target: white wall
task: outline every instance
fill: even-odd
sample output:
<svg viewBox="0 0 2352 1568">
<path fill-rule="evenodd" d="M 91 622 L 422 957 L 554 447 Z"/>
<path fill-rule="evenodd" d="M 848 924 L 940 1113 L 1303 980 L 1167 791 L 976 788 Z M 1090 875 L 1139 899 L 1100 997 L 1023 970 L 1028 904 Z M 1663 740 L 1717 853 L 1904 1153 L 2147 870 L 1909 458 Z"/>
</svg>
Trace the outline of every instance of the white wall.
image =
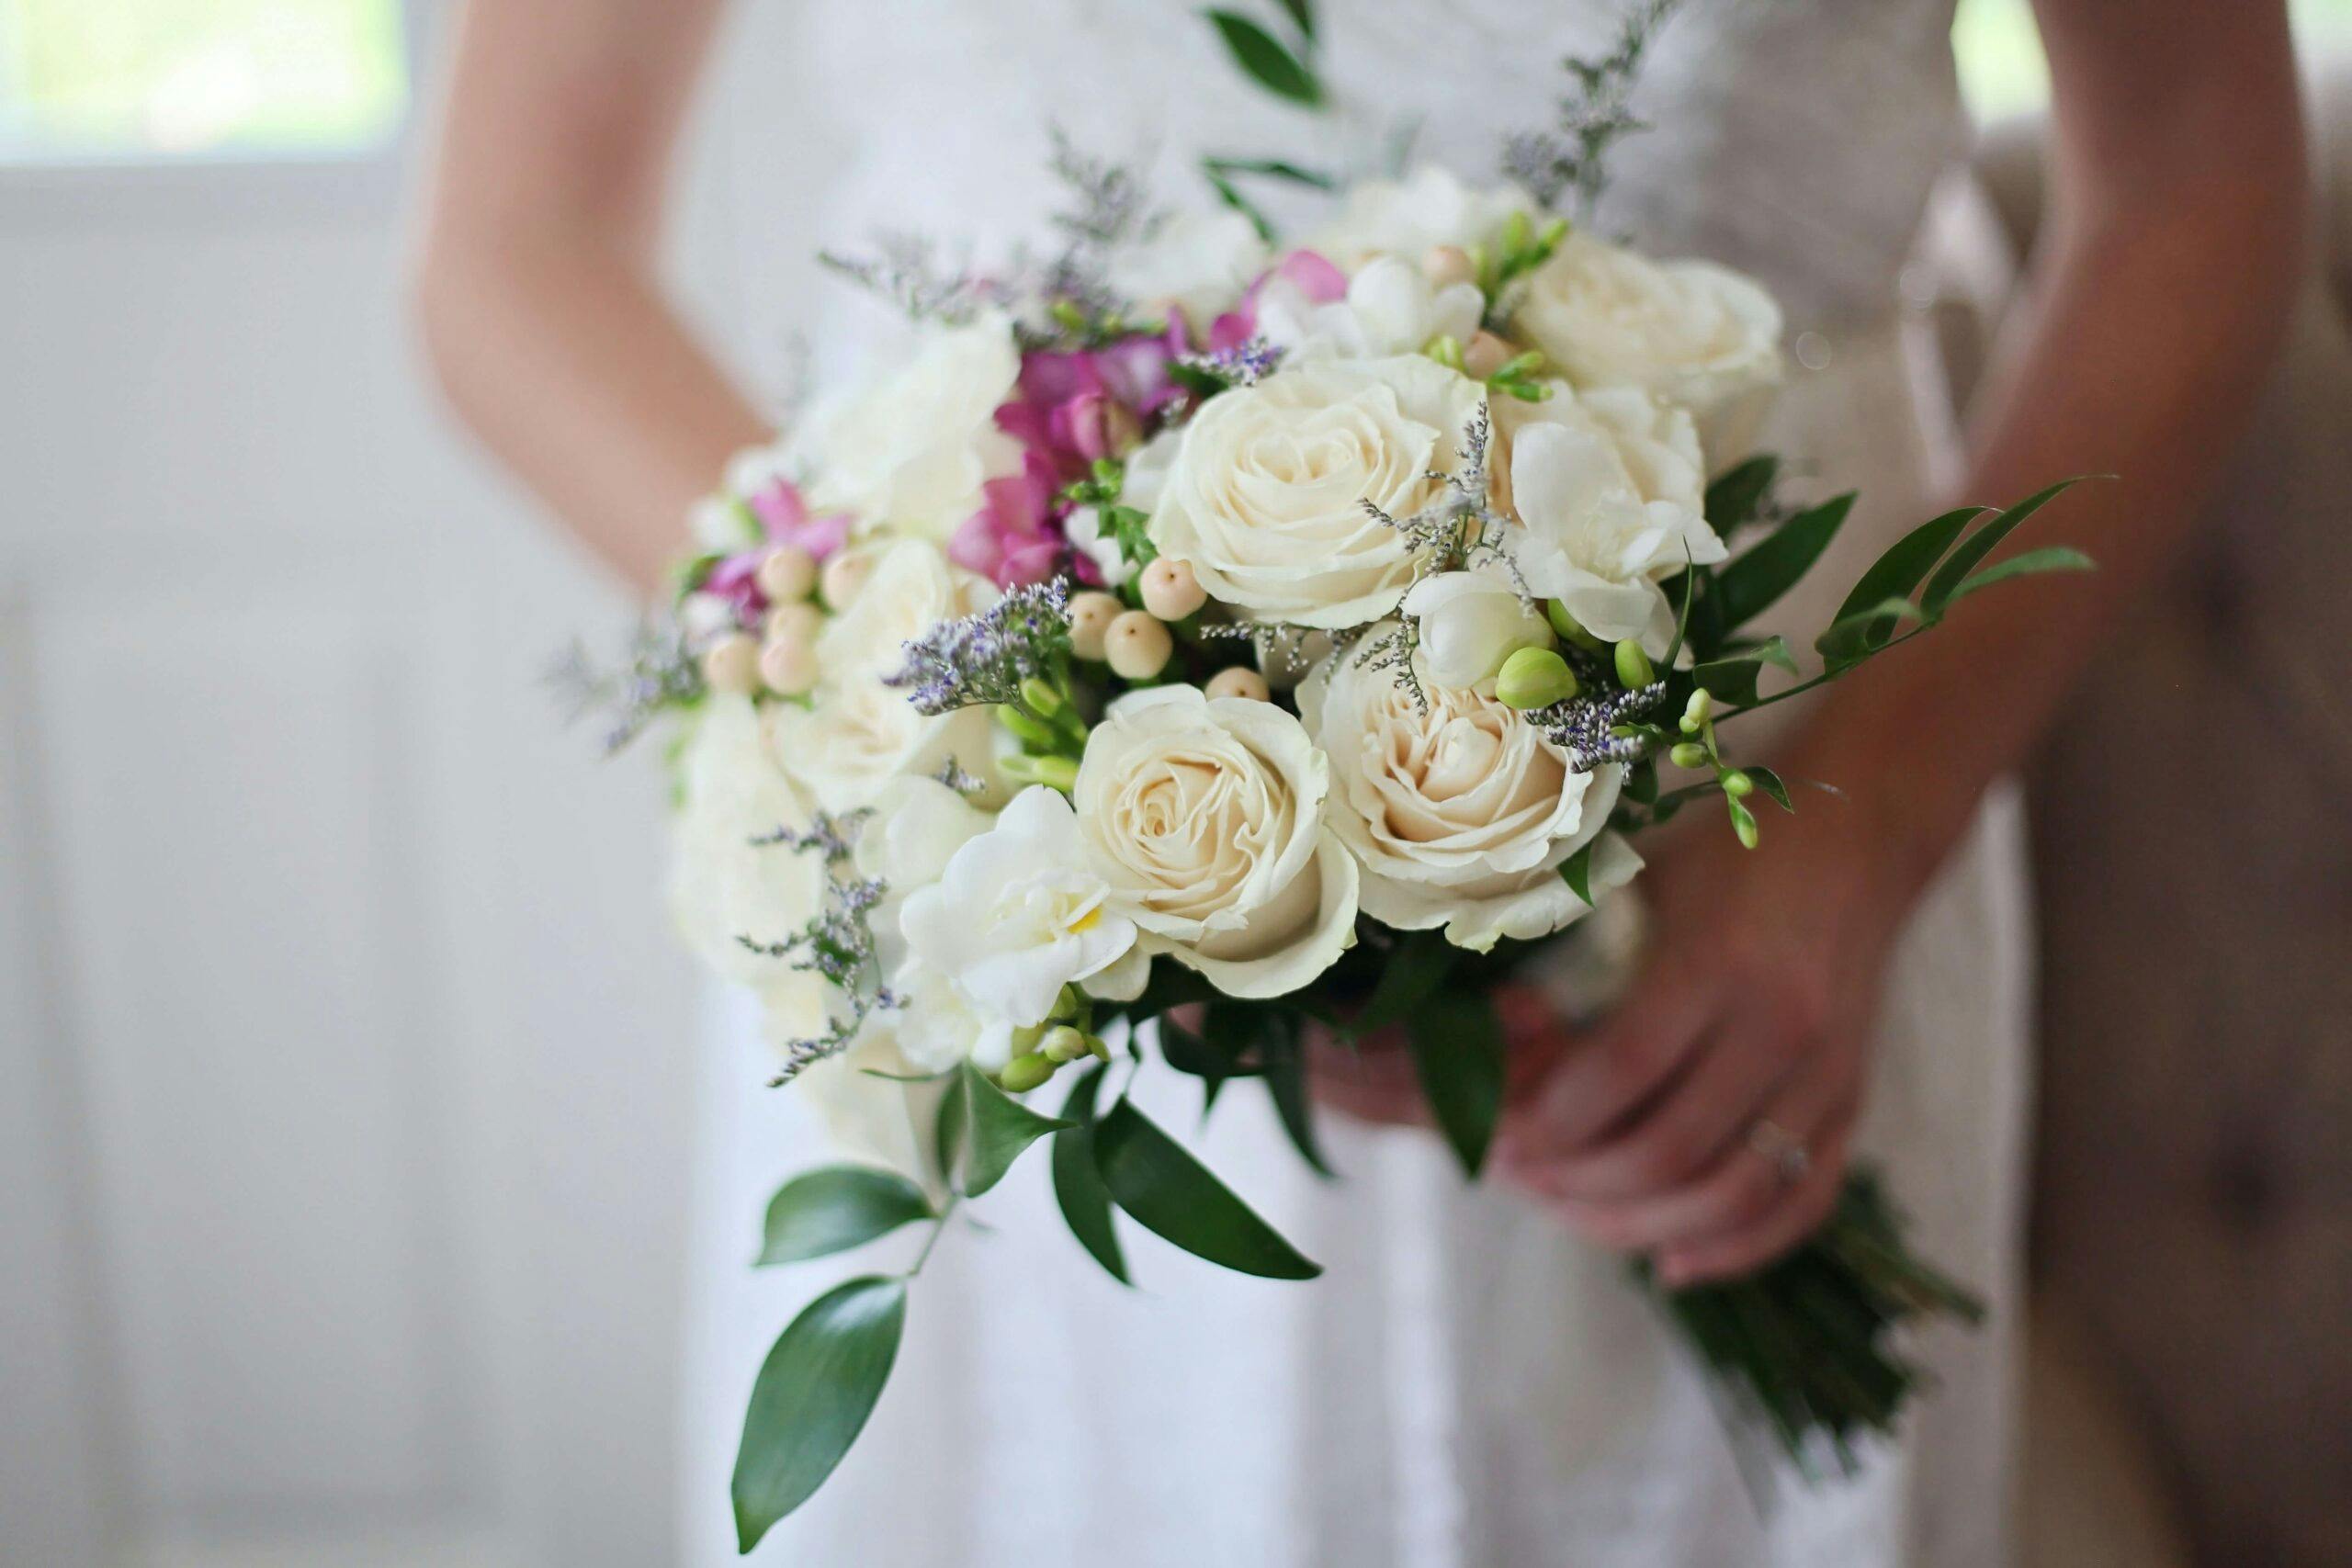
<svg viewBox="0 0 2352 1568">
<path fill-rule="evenodd" d="M 649 760 L 597 766 L 588 733 L 562 731 L 536 676 L 571 631 L 619 630 L 627 612 L 447 435 L 416 381 L 399 303 L 395 175 L 386 167 L 0 175 L 0 1563 L 391 1563 L 640 1568 L 668 1561 L 692 989 L 659 909 L 659 782 Z"/>
</svg>

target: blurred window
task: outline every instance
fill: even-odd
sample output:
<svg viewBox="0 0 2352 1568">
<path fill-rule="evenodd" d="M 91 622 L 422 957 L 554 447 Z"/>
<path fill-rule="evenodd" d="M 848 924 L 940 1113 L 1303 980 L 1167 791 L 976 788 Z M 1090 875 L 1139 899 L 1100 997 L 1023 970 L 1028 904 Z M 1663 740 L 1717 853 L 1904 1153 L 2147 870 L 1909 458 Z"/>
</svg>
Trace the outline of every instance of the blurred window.
<svg viewBox="0 0 2352 1568">
<path fill-rule="evenodd" d="M 36 164 L 195 158 L 234 161 L 347 155 L 379 149 L 400 130 L 409 96 L 401 0 L 0 0 L 0 163 Z"/>
<path fill-rule="evenodd" d="M 2048 100 L 2048 75 L 2028 0 L 1961 0 L 1952 36 L 1963 95 L 1973 115 L 1982 122 L 2040 108 Z M 2352 0 L 2290 0 L 2290 7 L 2299 44 L 2306 62 L 2352 54 Z"/>
</svg>

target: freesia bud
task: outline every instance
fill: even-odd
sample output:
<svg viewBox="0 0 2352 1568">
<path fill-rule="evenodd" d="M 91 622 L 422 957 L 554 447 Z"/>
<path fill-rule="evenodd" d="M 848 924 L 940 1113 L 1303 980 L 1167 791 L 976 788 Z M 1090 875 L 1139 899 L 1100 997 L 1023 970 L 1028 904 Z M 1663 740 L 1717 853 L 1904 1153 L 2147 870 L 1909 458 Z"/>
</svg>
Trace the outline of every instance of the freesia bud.
<svg viewBox="0 0 2352 1568">
<path fill-rule="evenodd" d="M 1702 687 L 1694 689 L 1679 725 L 1684 734 L 1697 735 L 1712 714 L 1712 695 L 1707 689 Z"/>
<path fill-rule="evenodd" d="M 1656 680 L 1655 671 L 1650 660 L 1638 641 L 1631 638 L 1617 642 L 1614 652 L 1615 670 L 1621 684 L 1629 690 L 1647 686 Z"/>
<path fill-rule="evenodd" d="M 1029 676 L 1021 681 L 1019 688 L 1022 699 L 1030 710 L 1042 716 L 1051 718 L 1065 705 L 1063 698 L 1052 683 L 1038 676 Z"/>
<path fill-rule="evenodd" d="M 1067 1063 L 1090 1053 L 1086 1036 L 1079 1030 L 1068 1024 L 1059 1024 L 1046 1031 L 1038 1046 L 1039 1053 L 1055 1064 Z"/>
<path fill-rule="evenodd" d="M 1687 769 L 1695 769 L 1706 766 L 1711 759 L 1704 746 L 1695 742 L 1687 741 L 1673 745 L 1668 753 L 1669 759 L 1675 766 Z"/>
<path fill-rule="evenodd" d="M 1017 754 L 1000 759 L 999 771 L 1015 783 L 1043 784 L 1067 794 L 1075 788 L 1079 765 L 1072 759 L 1058 755 L 1038 756 Z"/>
<path fill-rule="evenodd" d="M 1053 1076 L 1058 1064 L 1040 1051 L 1033 1051 L 1012 1058 L 999 1075 L 999 1082 L 1010 1093 L 1022 1093 L 1042 1085 Z"/>
<path fill-rule="evenodd" d="M 1746 806 L 1736 799 L 1731 799 L 1727 803 L 1736 835 L 1746 849 L 1754 850 L 1758 843 L 1759 834 L 1755 818 Z"/>
<path fill-rule="evenodd" d="M 1559 654 L 1547 649 L 1523 648 L 1509 656 L 1496 678 L 1496 698 L 1507 705 L 1522 711 L 1545 707 L 1577 695 L 1578 685 L 1574 672 Z"/>
<path fill-rule="evenodd" d="M 1736 800 L 1750 795 L 1755 786 L 1749 775 L 1738 770 L 1729 770 L 1720 776 L 1719 783 L 1725 795 Z"/>
<path fill-rule="evenodd" d="M 1567 609 L 1563 602 L 1554 599 L 1545 602 L 1545 615 L 1554 631 L 1564 639 L 1589 651 L 1600 652 L 1604 645 L 1583 626 Z"/>
</svg>

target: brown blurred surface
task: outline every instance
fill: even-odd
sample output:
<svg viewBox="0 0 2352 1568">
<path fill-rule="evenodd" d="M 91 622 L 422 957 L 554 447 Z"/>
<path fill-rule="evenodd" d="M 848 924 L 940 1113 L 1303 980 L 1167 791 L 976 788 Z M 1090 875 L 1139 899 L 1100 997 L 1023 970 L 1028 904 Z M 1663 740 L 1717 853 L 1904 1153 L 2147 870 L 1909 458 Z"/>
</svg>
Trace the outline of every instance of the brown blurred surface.
<svg viewBox="0 0 2352 1568">
<path fill-rule="evenodd" d="M 2202 1563 L 2219 1568 L 2330 1568 L 2352 1562 L 2352 345 L 2346 332 L 2352 256 L 2352 76 L 2337 76 L 2318 96 L 2323 255 L 2255 427 L 2192 557 L 2094 670 L 2032 771 L 2043 975 L 2042 1058 L 2033 1247 L 2037 1287 L 2053 1314 L 2077 1326 L 2064 1347 L 2151 1459 Z M 1990 137 L 1979 170 L 2010 245 L 2029 243 L 2039 202 L 2038 158 L 2027 128 Z"/>
</svg>

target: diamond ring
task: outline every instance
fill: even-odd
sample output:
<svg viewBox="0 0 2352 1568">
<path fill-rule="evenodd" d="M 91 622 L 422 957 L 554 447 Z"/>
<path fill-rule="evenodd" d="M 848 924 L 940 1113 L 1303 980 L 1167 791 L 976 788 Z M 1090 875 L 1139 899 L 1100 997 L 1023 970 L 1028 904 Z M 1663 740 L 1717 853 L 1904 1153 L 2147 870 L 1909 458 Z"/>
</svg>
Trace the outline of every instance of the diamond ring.
<svg viewBox="0 0 2352 1568">
<path fill-rule="evenodd" d="M 1811 1169 L 1812 1158 L 1804 1143 L 1775 1122 L 1767 1118 L 1758 1120 L 1750 1130 L 1747 1139 L 1749 1148 L 1770 1163 L 1782 1184 L 1791 1187 L 1803 1180 Z"/>
</svg>

